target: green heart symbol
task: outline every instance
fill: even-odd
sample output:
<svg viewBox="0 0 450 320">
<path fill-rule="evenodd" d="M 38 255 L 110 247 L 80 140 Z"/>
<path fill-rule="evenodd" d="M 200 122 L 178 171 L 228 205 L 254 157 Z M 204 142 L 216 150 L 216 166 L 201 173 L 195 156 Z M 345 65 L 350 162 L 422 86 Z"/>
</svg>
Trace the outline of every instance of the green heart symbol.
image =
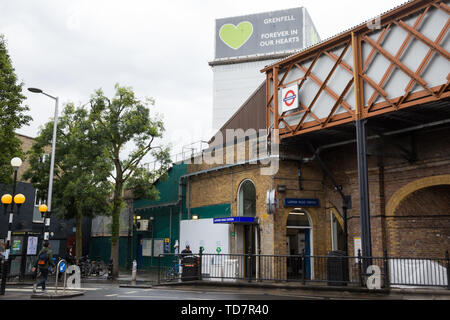
<svg viewBox="0 0 450 320">
<path fill-rule="evenodd" d="M 245 44 L 251 36 L 253 32 L 253 25 L 249 22 L 245 21 L 240 23 L 236 26 L 232 24 L 225 24 L 220 28 L 219 35 L 222 41 L 227 45 L 233 49 L 236 50 Z"/>
</svg>

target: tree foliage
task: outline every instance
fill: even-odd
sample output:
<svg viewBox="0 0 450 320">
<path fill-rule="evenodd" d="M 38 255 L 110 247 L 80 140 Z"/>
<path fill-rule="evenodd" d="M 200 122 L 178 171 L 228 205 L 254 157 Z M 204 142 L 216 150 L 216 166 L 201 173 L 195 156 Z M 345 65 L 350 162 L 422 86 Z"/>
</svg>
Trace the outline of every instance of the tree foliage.
<svg viewBox="0 0 450 320">
<path fill-rule="evenodd" d="M 156 148 L 153 152 L 151 152 L 154 162 L 145 166 L 135 167 L 132 175 L 128 179 L 124 189 L 132 191 L 133 199 L 140 199 L 159 200 L 159 191 L 153 186 L 157 180 L 163 180 L 168 178 L 168 169 L 171 164 L 169 148 L 163 149 Z"/>
<path fill-rule="evenodd" d="M 20 157 L 23 159 L 23 154 L 21 148 L 21 142 L 16 135 L 14 131 L 31 122 L 31 117 L 25 114 L 30 109 L 26 106 L 23 106 L 22 103 L 25 97 L 22 93 L 22 89 L 23 83 L 19 83 L 9 55 L 7 50 L 6 43 L 4 36 L 0 35 L 0 150 L 0 183 L 9 184 L 12 182 L 12 177 L 13 169 L 10 164 L 10 160 L 14 157 Z"/>
<path fill-rule="evenodd" d="M 158 199 L 158 192 L 154 186 L 154 182 L 165 177 L 171 163 L 168 148 L 154 147 L 155 139 L 161 138 L 164 131 L 163 121 L 157 117 L 151 117 L 149 106 L 155 104 L 152 99 L 137 100 L 132 89 L 116 85 L 114 98 L 110 99 L 104 95 L 103 90 L 97 90 L 91 97 L 89 109 L 76 108 L 71 104 L 66 105 L 63 113 L 58 123 L 56 145 L 54 191 L 55 207 L 64 219 L 77 218 L 77 231 L 81 217 L 102 214 L 111 215 L 111 254 L 114 264 L 113 274 L 118 275 L 118 246 L 120 213 L 124 205 L 123 193 L 125 189 L 131 190 L 135 198 Z M 42 197 L 48 191 L 49 161 L 42 163 L 42 155 L 51 144 L 53 127 L 53 120 L 45 125 L 30 152 L 31 167 L 25 174 L 39 191 Z M 145 157 L 150 154 L 158 163 L 158 168 L 151 171 L 141 165 Z M 127 154 L 128 150 L 131 145 L 135 148 Z M 79 235 L 77 232 L 77 256 Z"/>
<path fill-rule="evenodd" d="M 99 143 L 104 149 L 104 155 L 110 162 L 113 167 L 110 176 L 113 182 L 111 238 L 111 254 L 114 264 L 113 274 L 118 275 L 118 246 L 120 213 L 123 206 L 123 193 L 125 188 L 130 188 L 136 195 L 149 199 L 156 199 L 158 193 L 153 184 L 157 178 L 167 171 L 170 164 L 169 151 L 164 148 L 155 148 L 154 143 L 156 138 L 161 138 L 164 131 L 162 119 L 150 116 L 150 107 L 155 102 L 151 99 L 140 100 L 136 97 L 132 88 L 119 86 L 118 83 L 115 87 L 115 96 L 111 99 L 105 96 L 102 90 L 97 90 L 91 98 L 91 107 L 90 120 L 95 136 L 99 139 Z M 160 168 L 155 172 L 150 172 L 142 168 L 143 158 L 151 152 L 160 164 Z M 122 154 L 130 144 L 134 145 L 134 150 L 126 155 Z"/>
<path fill-rule="evenodd" d="M 111 192 L 111 182 L 107 180 L 111 167 L 108 161 L 104 161 L 103 148 L 98 146 L 98 142 L 92 134 L 88 111 L 82 108 L 75 108 L 73 104 L 69 103 L 65 107 L 61 117 L 58 122 L 55 156 L 54 185 L 52 196 L 52 211 L 56 211 L 59 217 L 68 220 L 75 218 L 76 222 L 76 242 L 77 256 L 82 256 L 82 236 L 81 226 L 83 217 L 91 217 L 108 214 L 111 210 L 108 199 Z M 53 121 L 49 121 L 42 129 L 35 143 L 30 151 L 30 168 L 25 172 L 24 177 L 30 180 L 37 190 L 40 197 L 46 199 L 48 191 L 50 161 L 43 161 L 43 156 L 51 145 L 53 134 Z"/>
</svg>

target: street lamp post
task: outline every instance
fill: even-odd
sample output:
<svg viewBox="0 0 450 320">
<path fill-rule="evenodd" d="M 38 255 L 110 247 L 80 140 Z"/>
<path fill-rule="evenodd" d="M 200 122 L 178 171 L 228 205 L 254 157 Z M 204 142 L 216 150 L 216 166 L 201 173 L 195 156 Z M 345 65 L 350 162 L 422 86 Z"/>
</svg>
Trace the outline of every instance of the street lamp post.
<svg viewBox="0 0 450 320">
<path fill-rule="evenodd" d="M 43 218 L 44 216 L 44 239 L 46 232 L 48 235 L 48 230 L 46 228 L 46 222 L 48 209 L 47 205 L 43 204 L 41 204 L 38 209 L 40 209 L 39 210 L 41 214 Z"/>
<path fill-rule="evenodd" d="M 127 247 L 128 245 L 127 251 L 128 255 L 127 260 L 127 269 L 131 269 L 132 265 L 132 243 L 133 225 L 135 213 L 134 209 L 130 208 L 128 208 L 128 214 L 129 212 L 128 220 L 129 218 L 128 233 L 128 240 Z"/>
<path fill-rule="evenodd" d="M 2 273 L 2 280 L 0 288 L 0 295 L 4 295 L 5 293 L 7 277 L 10 267 L 11 262 L 10 257 L 11 240 L 12 232 L 13 221 L 14 207 L 15 202 L 18 206 L 24 203 L 25 198 L 22 194 L 17 195 L 15 194 L 16 190 L 18 168 L 22 165 L 22 160 L 16 157 L 11 160 L 11 164 L 14 169 L 14 174 L 13 191 L 12 195 L 2 195 L 1 201 L 5 206 L 5 210 L 8 205 L 12 206 L 11 207 L 8 225 L 8 231 L 6 240 L 5 253 L 5 259 L 3 264 Z"/>
<path fill-rule="evenodd" d="M 59 98 L 50 95 L 37 88 L 28 88 L 29 91 L 35 93 L 40 93 L 45 95 L 55 100 L 55 110 L 53 130 L 52 146 L 52 150 L 50 170 L 47 205 L 49 210 L 45 213 L 44 224 L 44 241 L 49 239 L 50 220 L 51 210 L 52 193 L 54 170 L 55 155 L 56 143 L 56 136 L 58 117 L 58 110 Z"/>
</svg>

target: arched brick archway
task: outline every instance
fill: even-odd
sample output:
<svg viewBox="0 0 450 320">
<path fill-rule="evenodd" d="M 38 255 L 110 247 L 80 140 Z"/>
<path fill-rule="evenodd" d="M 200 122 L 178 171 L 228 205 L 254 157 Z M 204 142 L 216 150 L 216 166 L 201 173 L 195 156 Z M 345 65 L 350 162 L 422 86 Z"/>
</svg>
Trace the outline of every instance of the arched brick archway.
<svg viewBox="0 0 450 320">
<path fill-rule="evenodd" d="M 399 255 L 421 257 L 426 257 L 435 256 L 440 257 L 444 255 L 450 243 L 450 175 L 439 175 L 416 180 L 404 186 L 395 192 L 388 202 L 386 209 L 386 224 L 388 240 L 387 246 L 390 255 Z"/>
<path fill-rule="evenodd" d="M 399 206 L 402 201 L 409 195 L 414 192 L 425 188 L 440 185 L 450 185 L 450 174 L 446 175 L 442 175 L 429 177 L 416 180 L 406 185 L 395 192 L 391 197 L 387 204 L 386 209 L 386 216 L 395 216 L 395 212 Z"/>
</svg>

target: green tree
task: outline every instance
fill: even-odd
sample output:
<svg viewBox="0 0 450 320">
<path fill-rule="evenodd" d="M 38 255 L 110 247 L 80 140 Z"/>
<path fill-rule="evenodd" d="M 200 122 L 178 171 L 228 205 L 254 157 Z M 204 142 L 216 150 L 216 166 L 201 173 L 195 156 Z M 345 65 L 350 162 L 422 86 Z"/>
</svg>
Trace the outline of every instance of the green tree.
<svg viewBox="0 0 450 320">
<path fill-rule="evenodd" d="M 88 110 L 81 108 L 76 109 L 73 104 L 69 103 L 65 107 L 58 123 L 55 156 L 55 170 L 52 207 L 59 217 L 68 220 L 75 218 L 76 224 L 76 256 L 80 257 L 82 253 L 82 218 L 108 214 L 111 210 L 108 198 L 111 193 L 111 183 L 107 179 L 112 168 L 108 161 L 104 161 L 103 149 L 98 147 L 96 137 L 91 135 Z M 46 148 L 51 145 L 53 133 L 53 121 L 50 121 L 43 127 L 30 152 L 30 168 L 25 172 L 24 177 L 30 179 L 42 198 L 47 194 L 49 177 L 50 161 L 42 161 Z"/>
<path fill-rule="evenodd" d="M 13 170 L 10 164 L 10 160 L 14 157 L 21 157 L 24 161 L 21 146 L 21 142 L 16 135 L 14 131 L 27 124 L 33 119 L 24 113 L 30 109 L 26 106 L 23 106 L 22 103 L 25 97 L 22 93 L 22 89 L 23 83 L 19 83 L 9 55 L 7 50 L 6 43 L 4 36 L 0 34 L 0 183 L 7 184 L 12 183 L 12 176 Z"/>
<path fill-rule="evenodd" d="M 136 98 L 132 88 L 115 85 L 115 96 L 111 99 L 107 98 L 101 89 L 96 91 L 91 100 L 91 110 L 90 117 L 93 130 L 104 151 L 104 156 L 109 160 L 113 167 L 110 177 L 113 182 L 112 205 L 111 214 L 112 218 L 111 229 L 111 257 L 113 261 L 113 274 L 116 278 L 118 274 L 119 248 L 118 243 L 120 227 L 119 223 L 121 210 L 124 205 L 123 196 L 125 188 L 129 188 L 135 193 L 134 197 L 138 196 L 149 199 L 155 199 L 158 193 L 153 184 L 157 178 L 165 172 L 170 164 L 169 151 L 163 148 L 155 148 L 153 144 L 156 138 L 161 138 L 164 131 L 163 123 L 161 119 L 150 117 L 149 105 L 154 105 L 154 100 L 148 99 L 140 100 Z M 156 173 L 142 169 L 142 160 L 150 153 L 159 160 L 160 166 Z M 125 154 L 127 146 L 132 145 L 136 148 L 130 154 Z"/>
</svg>

